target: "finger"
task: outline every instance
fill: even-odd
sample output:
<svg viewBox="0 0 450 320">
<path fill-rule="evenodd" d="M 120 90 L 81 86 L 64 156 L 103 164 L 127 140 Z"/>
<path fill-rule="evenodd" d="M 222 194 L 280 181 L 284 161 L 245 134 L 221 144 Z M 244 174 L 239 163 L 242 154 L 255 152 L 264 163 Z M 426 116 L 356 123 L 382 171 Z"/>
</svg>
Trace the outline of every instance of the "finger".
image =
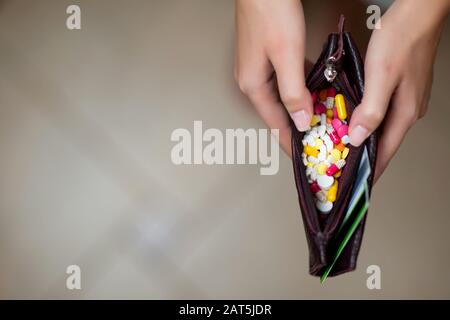
<svg viewBox="0 0 450 320">
<path fill-rule="evenodd" d="M 360 146 L 368 136 L 380 125 L 384 118 L 392 95 L 395 89 L 397 81 L 396 71 L 392 70 L 390 63 L 379 62 L 379 60 L 374 60 L 369 57 L 366 61 L 365 92 L 361 103 L 353 112 L 349 127 L 349 135 L 350 143 L 354 146 Z"/>
<path fill-rule="evenodd" d="M 309 128 L 313 111 L 312 100 L 309 90 L 305 87 L 305 79 L 304 66 L 305 62 L 304 51 L 304 40 L 298 39 L 294 41 L 282 40 L 289 44 L 268 52 L 269 58 L 275 70 L 280 96 L 283 103 L 290 115 L 299 131 L 305 131 Z M 304 39 L 304 35 L 300 37 Z"/>
<path fill-rule="evenodd" d="M 375 183 L 382 174 L 395 154 L 398 150 L 410 127 L 414 124 L 418 117 L 418 109 L 416 106 L 415 98 L 410 94 L 411 90 L 407 89 L 405 85 L 401 84 L 398 89 L 392 100 L 391 106 L 386 118 L 379 140 L 378 148 L 377 160 L 374 179 L 375 179 Z"/>
<path fill-rule="evenodd" d="M 279 129 L 279 141 L 282 149 L 291 157 L 291 131 L 289 122 L 289 118 L 285 111 L 283 106 L 279 99 L 275 81 L 273 68 L 266 56 L 262 54 L 263 50 L 259 50 L 251 55 L 244 56 L 245 52 L 239 51 L 236 61 L 235 70 L 235 76 L 241 90 L 250 100 L 260 116 L 269 128 L 274 129 Z"/>
<path fill-rule="evenodd" d="M 286 108 L 299 131 L 305 131 L 309 129 L 313 110 L 311 94 L 306 87 L 304 79 L 303 58 L 301 55 L 290 53 L 285 53 L 279 55 L 272 61 L 275 69 L 280 96 L 285 108 Z"/>
<path fill-rule="evenodd" d="M 253 91 L 249 96 L 250 99 L 260 116 L 269 128 L 274 129 L 279 129 L 279 141 L 283 150 L 291 157 L 292 153 L 291 146 L 291 130 L 288 116 L 284 109 L 283 105 L 278 97 L 275 79 L 274 77 L 262 84 L 258 89 Z"/>
</svg>

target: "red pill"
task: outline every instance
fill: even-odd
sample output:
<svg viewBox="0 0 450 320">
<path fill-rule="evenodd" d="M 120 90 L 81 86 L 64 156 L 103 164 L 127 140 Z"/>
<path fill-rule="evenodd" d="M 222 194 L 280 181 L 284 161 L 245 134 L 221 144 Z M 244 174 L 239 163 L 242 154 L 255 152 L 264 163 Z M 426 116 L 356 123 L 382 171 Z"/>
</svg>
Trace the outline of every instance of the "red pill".
<svg viewBox="0 0 450 320">
<path fill-rule="evenodd" d="M 326 174 L 329 176 L 332 176 L 339 171 L 339 169 L 335 164 L 331 164 L 329 168 L 326 170 Z"/>
<path fill-rule="evenodd" d="M 335 145 L 339 144 L 340 142 L 341 141 L 339 136 L 337 132 L 332 128 L 328 128 L 327 131 L 332 141 Z"/>
<path fill-rule="evenodd" d="M 334 87 L 330 87 L 327 91 L 327 97 L 332 97 L 334 98 L 337 92 L 335 88 Z"/>
<path fill-rule="evenodd" d="M 317 102 L 318 96 L 318 94 L 315 90 L 311 95 L 313 104 L 314 104 Z"/>
<path fill-rule="evenodd" d="M 310 188 L 313 194 L 315 194 L 321 191 L 321 189 L 317 182 L 315 181 L 310 184 Z"/>
<path fill-rule="evenodd" d="M 326 107 L 323 103 L 317 102 L 314 105 L 314 113 L 319 114 L 326 113 Z"/>
<path fill-rule="evenodd" d="M 343 168 L 345 164 L 346 163 L 344 159 L 341 159 L 337 161 L 337 162 L 330 165 L 326 172 L 326 175 L 331 176 L 332 176 L 338 172 L 339 172 L 339 170 Z"/>
</svg>

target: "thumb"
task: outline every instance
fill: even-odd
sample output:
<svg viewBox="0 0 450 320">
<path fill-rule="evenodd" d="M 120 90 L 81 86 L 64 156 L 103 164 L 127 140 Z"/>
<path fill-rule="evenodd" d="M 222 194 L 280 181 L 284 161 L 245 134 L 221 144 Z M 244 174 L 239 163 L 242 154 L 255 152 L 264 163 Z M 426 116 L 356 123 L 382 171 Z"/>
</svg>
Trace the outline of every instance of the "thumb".
<svg viewBox="0 0 450 320">
<path fill-rule="evenodd" d="M 395 88 L 395 77 L 387 72 L 385 68 L 371 68 L 369 67 L 366 73 L 365 82 L 365 92 L 361 104 L 354 110 L 349 126 L 349 139 L 351 144 L 356 147 L 362 144 L 369 135 L 380 125 L 384 118 L 387 111 L 390 100 Z"/>
</svg>

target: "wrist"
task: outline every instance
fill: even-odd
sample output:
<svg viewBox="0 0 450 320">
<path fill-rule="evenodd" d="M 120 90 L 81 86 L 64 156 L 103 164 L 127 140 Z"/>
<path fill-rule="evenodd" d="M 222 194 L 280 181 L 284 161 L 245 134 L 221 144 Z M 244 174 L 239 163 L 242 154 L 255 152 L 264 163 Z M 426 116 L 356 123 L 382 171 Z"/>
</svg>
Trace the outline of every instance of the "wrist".
<svg viewBox="0 0 450 320">
<path fill-rule="evenodd" d="M 447 17 L 450 12 L 450 0 L 396 0 L 392 6 L 395 7 L 417 21 L 423 20 L 432 23 L 439 24 L 445 21 Z"/>
</svg>

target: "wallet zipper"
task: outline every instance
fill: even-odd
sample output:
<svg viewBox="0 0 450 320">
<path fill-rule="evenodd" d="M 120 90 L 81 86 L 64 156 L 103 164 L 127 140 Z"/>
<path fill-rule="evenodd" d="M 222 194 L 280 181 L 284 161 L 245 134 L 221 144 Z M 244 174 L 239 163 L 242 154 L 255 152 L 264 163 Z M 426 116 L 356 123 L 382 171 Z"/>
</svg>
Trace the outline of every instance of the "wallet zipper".
<svg viewBox="0 0 450 320">
<path fill-rule="evenodd" d="M 343 15 L 341 15 L 339 20 L 337 36 L 338 38 L 337 47 L 335 51 L 327 58 L 325 62 L 322 62 L 319 68 L 311 78 L 312 86 L 317 85 L 315 82 L 325 79 L 331 84 L 335 79 L 339 72 L 336 69 L 336 65 L 341 59 L 345 55 L 343 34 L 344 32 L 344 23 L 345 19 Z"/>
<path fill-rule="evenodd" d="M 324 76 L 328 82 L 333 82 L 337 75 L 337 70 L 336 72 L 335 64 L 336 58 L 332 56 L 328 58 L 326 63 L 325 64 L 325 70 L 323 71 L 324 75 Z"/>
<path fill-rule="evenodd" d="M 337 60 L 334 56 L 330 56 L 325 63 L 322 62 L 318 69 L 315 72 L 311 77 L 310 80 L 311 87 L 316 88 L 324 81 L 322 80 L 326 80 L 330 83 L 333 83 L 337 76 L 338 76 L 338 72 L 336 69 L 336 64 Z"/>
</svg>

